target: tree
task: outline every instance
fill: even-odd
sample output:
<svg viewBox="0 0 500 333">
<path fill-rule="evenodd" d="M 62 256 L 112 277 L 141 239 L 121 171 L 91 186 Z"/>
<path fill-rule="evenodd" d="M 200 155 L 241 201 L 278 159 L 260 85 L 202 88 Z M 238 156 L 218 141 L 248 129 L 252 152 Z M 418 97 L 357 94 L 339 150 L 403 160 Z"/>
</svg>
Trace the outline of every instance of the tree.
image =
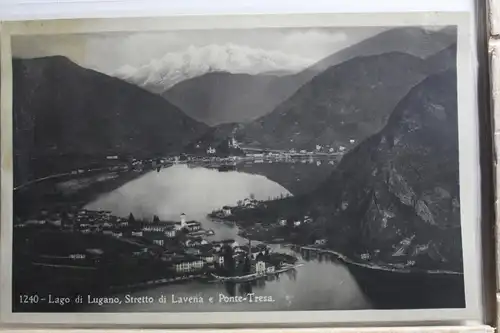
<svg viewBox="0 0 500 333">
<path fill-rule="evenodd" d="M 160 222 L 160 220 L 158 216 L 156 215 L 154 215 L 153 220 L 153 222 Z"/>
<path fill-rule="evenodd" d="M 230 276 L 234 275 L 235 265 L 235 264 L 233 256 L 233 250 L 231 246 L 227 244 L 225 245 L 224 246 L 223 250 L 224 256 L 223 254 L 224 260 L 224 267 L 228 276 Z"/>
<path fill-rule="evenodd" d="M 128 219 L 129 223 L 135 223 L 136 221 L 136 220 L 133 214 L 131 213 L 130 212 Z"/>
</svg>

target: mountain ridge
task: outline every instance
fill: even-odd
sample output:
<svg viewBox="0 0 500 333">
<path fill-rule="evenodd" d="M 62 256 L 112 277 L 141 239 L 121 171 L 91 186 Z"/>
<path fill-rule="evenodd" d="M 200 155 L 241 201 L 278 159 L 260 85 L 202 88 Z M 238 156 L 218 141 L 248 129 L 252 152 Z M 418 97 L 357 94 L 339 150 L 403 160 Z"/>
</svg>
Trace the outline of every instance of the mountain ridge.
<svg viewBox="0 0 500 333">
<path fill-rule="evenodd" d="M 195 137 L 208 130 L 207 126 L 190 118 L 182 111 L 159 96 L 113 77 L 79 66 L 66 57 L 56 56 L 31 59 L 13 59 L 13 91 L 14 159 L 16 182 L 34 177 L 36 172 L 46 173 L 58 165 L 49 161 L 57 156 L 84 156 L 115 154 L 148 155 L 160 154 L 169 150 L 178 151 Z M 32 161 L 39 161 L 45 167 L 35 168 Z"/>
<path fill-rule="evenodd" d="M 314 150 L 317 144 L 325 148 L 342 149 L 349 149 L 368 136 L 381 130 L 396 104 L 417 84 L 435 71 L 440 71 L 447 68 L 450 59 L 455 53 L 442 51 L 438 54 L 446 59 L 432 58 L 432 62 L 400 52 L 394 52 L 371 56 L 357 57 L 330 68 L 315 77 L 307 84 L 303 86 L 290 98 L 278 106 L 275 110 L 247 125 L 238 133 L 246 144 L 278 149 Z"/>
<path fill-rule="evenodd" d="M 444 33 L 440 31 L 425 32 L 423 28 L 409 27 L 388 30 L 337 52 L 321 60 L 311 64 L 302 70 L 288 75 L 277 75 L 273 78 L 263 77 L 259 74 L 252 77 L 242 76 L 241 73 L 220 75 L 215 73 L 207 73 L 182 81 L 160 94 L 186 112 L 192 117 L 213 126 L 222 123 L 242 122 L 247 123 L 255 120 L 271 112 L 282 103 L 296 93 L 299 88 L 330 67 L 335 66 L 360 56 L 374 56 L 392 52 L 403 52 L 422 59 L 437 53 L 454 43 L 455 30 L 451 28 L 449 33 Z M 200 107 L 198 100 L 199 97 L 207 107 Z M 189 99 L 186 92 L 190 92 Z"/>
</svg>

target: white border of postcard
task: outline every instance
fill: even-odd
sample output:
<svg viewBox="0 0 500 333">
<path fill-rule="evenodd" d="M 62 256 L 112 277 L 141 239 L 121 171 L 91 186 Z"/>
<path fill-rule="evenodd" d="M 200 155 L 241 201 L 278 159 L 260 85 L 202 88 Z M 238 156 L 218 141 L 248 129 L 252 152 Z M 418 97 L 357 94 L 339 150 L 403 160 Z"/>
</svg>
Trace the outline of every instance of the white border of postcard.
<svg viewBox="0 0 500 333">
<path fill-rule="evenodd" d="M 415 12 L 411 13 L 375 13 L 263 15 L 177 16 L 158 18 L 85 19 L 15 22 L 3 23 L 1 35 L 1 172 L 1 267 L 0 274 L 1 290 L 1 321 L 5 323 L 41 324 L 104 325 L 124 324 L 146 326 L 168 325 L 172 327 L 245 326 L 266 325 L 311 326 L 330 324 L 369 323 L 450 322 L 469 320 L 480 321 L 482 317 L 482 273 L 480 227 L 481 221 L 481 198 L 479 154 L 478 113 L 476 87 L 475 37 L 471 24 L 473 20 L 472 13 Z M 367 26 L 419 26 L 424 25 L 458 25 L 457 53 L 459 136 L 460 186 L 466 308 L 462 309 L 373 310 L 297 311 L 181 313 L 12 313 L 11 273 L 12 249 L 13 166 L 12 127 L 12 71 L 10 35 L 35 35 L 84 33 L 216 29 L 241 29 L 283 27 L 344 27 Z"/>
</svg>

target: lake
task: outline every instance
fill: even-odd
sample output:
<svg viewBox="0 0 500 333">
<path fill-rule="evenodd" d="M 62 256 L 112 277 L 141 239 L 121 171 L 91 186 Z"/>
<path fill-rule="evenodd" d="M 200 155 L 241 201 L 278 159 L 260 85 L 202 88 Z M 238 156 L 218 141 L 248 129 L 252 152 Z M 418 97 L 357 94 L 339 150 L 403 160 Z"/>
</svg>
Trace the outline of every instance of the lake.
<svg viewBox="0 0 500 333">
<path fill-rule="evenodd" d="M 120 312 L 124 311 L 139 312 L 245 311 L 292 310 L 346 310 L 371 308 L 371 305 L 346 267 L 342 264 L 335 261 L 303 258 L 299 255 L 299 262 L 304 264 L 295 271 L 287 272 L 272 280 L 255 282 L 250 286 L 195 282 L 154 287 L 150 289 L 131 292 L 133 296 L 151 296 L 156 299 L 163 295 L 167 298 L 167 303 L 139 304 L 114 304 L 95 307 L 100 312 Z M 232 238 L 243 244 L 248 241 L 238 236 L 238 228 L 227 224 L 213 221 L 206 217 L 208 213 L 225 205 L 235 205 L 238 201 L 253 195 L 257 200 L 261 200 L 291 194 L 288 189 L 263 175 L 262 168 L 257 172 L 242 172 L 240 168 L 235 171 L 222 172 L 212 169 L 182 165 L 175 165 L 157 172 L 150 172 L 109 193 L 103 195 L 86 206 L 88 210 L 110 210 L 116 215 L 126 217 L 132 212 L 136 218 L 150 218 L 156 214 L 163 220 L 178 220 L 181 213 L 185 213 L 187 218 L 200 221 L 205 229 L 214 229 L 215 235 L 211 239 L 223 239 Z M 244 295 L 252 291 L 256 295 L 271 297 L 273 301 L 265 303 L 243 303 L 231 304 L 215 302 L 211 304 L 206 301 L 211 297 L 217 300 L 221 295 Z M 176 297 L 191 296 L 201 296 L 206 302 L 194 304 L 175 304 L 171 303 L 172 295 Z M 292 251 L 283 245 L 274 245 L 273 251 Z"/>
</svg>

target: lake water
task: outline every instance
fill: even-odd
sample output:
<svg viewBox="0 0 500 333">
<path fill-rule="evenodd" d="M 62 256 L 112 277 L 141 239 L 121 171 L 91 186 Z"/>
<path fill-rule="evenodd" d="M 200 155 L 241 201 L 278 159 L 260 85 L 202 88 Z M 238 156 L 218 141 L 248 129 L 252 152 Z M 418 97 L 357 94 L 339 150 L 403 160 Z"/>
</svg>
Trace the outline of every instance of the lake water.
<svg viewBox="0 0 500 333">
<path fill-rule="evenodd" d="M 299 257 L 302 266 L 293 271 L 282 274 L 274 280 L 257 282 L 250 286 L 195 282 L 154 287 L 150 289 L 132 292 L 133 296 L 151 296 L 157 299 L 164 294 L 167 303 L 106 305 L 95 308 L 100 312 L 128 311 L 135 312 L 249 311 L 288 310 L 346 310 L 371 308 L 371 305 L 347 269 L 340 263 L 322 260 L 309 260 Z M 188 218 L 200 221 L 205 229 L 212 229 L 216 232 L 212 239 L 221 239 L 232 238 L 243 244 L 247 241 L 237 235 L 238 228 L 223 223 L 211 221 L 206 214 L 225 205 L 232 205 L 253 194 L 257 200 L 291 194 L 286 188 L 262 175 L 238 171 L 220 172 L 216 170 L 201 168 L 190 168 L 185 165 L 175 165 L 160 172 L 150 172 L 101 197 L 87 205 L 86 209 L 109 210 L 117 215 L 126 217 L 132 212 L 137 218 L 151 218 L 154 214 L 165 220 L 178 220 L 180 214 L 185 213 Z M 220 295 L 244 295 L 250 292 L 263 296 L 271 296 L 273 301 L 266 303 L 229 303 L 218 302 Z M 172 295 L 176 297 L 191 296 L 201 296 L 205 303 L 189 304 L 172 304 Z M 273 250 L 278 251 L 290 251 L 285 246 L 276 245 Z M 213 304 L 207 303 L 210 296 L 215 300 Z"/>
</svg>

